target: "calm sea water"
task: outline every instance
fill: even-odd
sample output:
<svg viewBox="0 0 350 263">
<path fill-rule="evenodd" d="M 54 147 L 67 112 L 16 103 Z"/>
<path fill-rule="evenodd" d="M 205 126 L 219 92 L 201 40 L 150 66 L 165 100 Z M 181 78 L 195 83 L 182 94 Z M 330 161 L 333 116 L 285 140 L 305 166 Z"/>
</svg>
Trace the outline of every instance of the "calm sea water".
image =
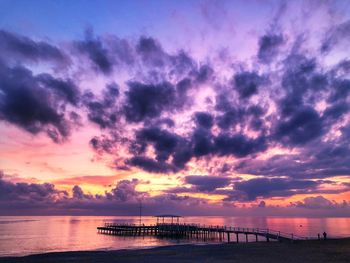
<svg viewBox="0 0 350 263">
<path fill-rule="evenodd" d="M 4 256 L 15 255 L 15 256 L 58 251 L 99 250 L 131 249 L 135 248 L 150 247 L 188 243 L 192 241 L 186 240 L 177 240 L 161 239 L 153 237 L 122 237 L 97 234 L 96 227 L 102 225 L 106 222 L 133 223 L 138 223 L 139 217 L 106 217 L 84 216 L 44 216 L 12 217 L 0 217 L 0 256 Z M 322 233 L 326 231 L 330 237 L 343 237 L 350 236 L 350 218 L 292 218 L 270 217 L 186 217 L 180 220 L 186 223 L 198 223 L 208 225 L 221 225 L 241 227 L 267 228 L 271 229 L 308 237 L 316 237 L 318 233 Z M 154 224 L 156 220 L 152 217 L 142 217 L 142 223 L 149 224 Z"/>
</svg>

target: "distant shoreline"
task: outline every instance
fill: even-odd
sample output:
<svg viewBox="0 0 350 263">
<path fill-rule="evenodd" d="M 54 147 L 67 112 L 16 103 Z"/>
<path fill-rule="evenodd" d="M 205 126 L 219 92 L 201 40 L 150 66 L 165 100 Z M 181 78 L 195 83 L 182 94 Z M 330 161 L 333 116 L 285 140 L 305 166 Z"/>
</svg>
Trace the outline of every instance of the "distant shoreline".
<svg viewBox="0 0 350 263">
<path fill-rule="evenodd" d="M 21 257 L 0 257 L 0 262 L 8 263 L 21 262 L 37 263 L 46 262 L 54 263 L 73 262 L 94 262 L 98 263 L 106 262 L 110 263 L 117 262 L 243 262 L 247 263 L 252 262 L 284 263 L 295 262 L 349 262 L 350 256 L 350 238 L 344 238 L 341 239 L 298 241 L 291 243 L 268 242 L 234 243 L 198 245 L 194 244 L 167 246 L 153 248 L 128 250 L 128 249 L 108 251 L 78 251 L 56 252 L 32 255 Z"/>
</svg>

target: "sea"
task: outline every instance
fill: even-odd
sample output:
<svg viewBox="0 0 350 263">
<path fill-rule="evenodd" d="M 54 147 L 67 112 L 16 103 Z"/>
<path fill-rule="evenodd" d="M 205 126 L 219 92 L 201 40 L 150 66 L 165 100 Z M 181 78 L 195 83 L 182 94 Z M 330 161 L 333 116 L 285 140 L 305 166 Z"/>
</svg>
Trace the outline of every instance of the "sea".
<svg viewBox="0 0 350 263">
<path fill-rule="evenodd" d="M 172 245 L 194 243 L 198 244 L 196 240 L 180 239 L 171 239 L 155 237 L 124 237 L 99 234 L 96 228 L 110 222 L 136 224 L 140 224 L 140 218 L 136 216 L 115 216 L 111 217 L 105 216 L 0 216 L 0 257 L 7 256 L 19 256 L 42 253 L 66 251 L 103 250 L 136 249 Z M 325 231 L 330 238 L 350 237 L 350 218 L 314 218 L 292 217 L 239 217 L 217 216 L 201 216 L 199 217 L 185 217 L 180 219 L 180 223 L 193 223 L 205 225 L 239 227 L 269 229 L 283 232 L 310 238 L 317 238 L 318 233 L 322 234 Z M 156 224 L 156 218 L 149 216 L 143 216 L 141 219 L 141 224 Z M 245 237 L 240 239 L 245 242 Z"/>
</svg>

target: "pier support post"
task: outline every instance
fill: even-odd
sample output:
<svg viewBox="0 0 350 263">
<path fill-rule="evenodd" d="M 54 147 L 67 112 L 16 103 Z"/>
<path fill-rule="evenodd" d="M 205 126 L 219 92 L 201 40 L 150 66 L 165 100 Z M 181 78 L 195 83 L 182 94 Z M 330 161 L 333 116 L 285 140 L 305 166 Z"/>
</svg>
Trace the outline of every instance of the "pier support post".
<svg viewBox="0 0 350 263">
<path fill-rule="evenodd" d="M 239 243 L 239 236 L 237 232 L 236 235 L 236 242 Z"/>
</svg>

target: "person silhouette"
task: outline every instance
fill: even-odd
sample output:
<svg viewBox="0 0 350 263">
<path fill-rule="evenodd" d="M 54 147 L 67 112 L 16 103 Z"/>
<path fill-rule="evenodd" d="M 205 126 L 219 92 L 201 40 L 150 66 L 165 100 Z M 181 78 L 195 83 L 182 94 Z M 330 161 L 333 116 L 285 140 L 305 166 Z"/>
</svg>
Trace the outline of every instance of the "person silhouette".
<svg viewBox="0 0 350 263">
<path fill-rule="evenodd" d="M 323 233 L 324 240 L 328 239 L 327 238 L 327 234 L 328 233 L 324 232 Z"/>
<path fill-rule="evenodd" d="M 320 233 L 318 233 L 318 240 L 322 239 L 320 237 Z"/>
</svg>

